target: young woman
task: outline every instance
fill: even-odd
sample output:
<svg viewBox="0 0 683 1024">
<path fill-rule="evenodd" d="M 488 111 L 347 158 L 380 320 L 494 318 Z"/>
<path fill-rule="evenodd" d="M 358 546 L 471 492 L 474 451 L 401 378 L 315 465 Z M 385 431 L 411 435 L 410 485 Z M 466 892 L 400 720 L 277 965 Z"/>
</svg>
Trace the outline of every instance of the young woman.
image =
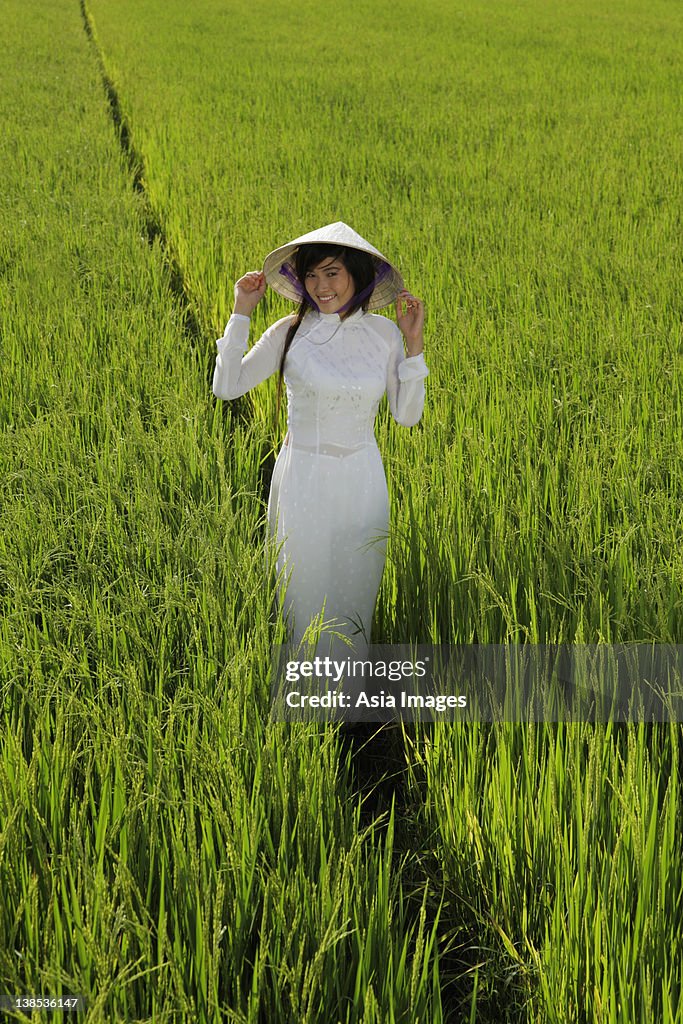
<svg viewBox="0 0 683 1024">
<path fill-rule="evenodd" d="M 363 657 L 371 638 L 371 623 L 385 560 L 389 515 L 388 492 L 384 469 L 373 429 L 380 400 L 386 392 L 392 416 L 407 428 L 419 422 L 424 406 L 424 379 L 429 373 L 423 357 L 423 303 L 404 289 L 401 275 L 383 255 L 341 221 L 303 236 L 271 252 L 262 272 L 250 271 L 236 282 L 234 311 L 218 344 L 213 386 L 215 397 L 234 400 L 278 370 L 278 409 L 282 379 L 287 387 L 288 431 L 274 467 L 268 505 L 269 536 L 280 548 L 276 567 L 280 578 L 279 598 L 291 629 L 291 641 L 297 648 L 309 626 L 324 620 L 323 632 L 314 653 L 343 659 Z M 281 294 L 300 303 L 298 312 L 272 325 L 246 355 L 250 316 L 269 285 Z M 398 327 L 386 317 L 369 313 L 396 300 Z"/>
</svg>

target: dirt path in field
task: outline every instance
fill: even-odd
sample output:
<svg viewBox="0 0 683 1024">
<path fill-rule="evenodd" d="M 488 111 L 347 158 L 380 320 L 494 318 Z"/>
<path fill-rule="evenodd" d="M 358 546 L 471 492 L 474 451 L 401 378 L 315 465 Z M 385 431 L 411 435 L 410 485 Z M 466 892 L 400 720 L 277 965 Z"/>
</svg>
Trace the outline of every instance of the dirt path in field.
<svg viewBox="0 0 683 1024">
<path fill-rule="evenodd" d="M 402 814 L 405 804 L 405 779 L 406 767 L 402 749 L 401 734 L 398 729 L 388 729 L 378 723 L 350 725 L 341 735 L 342 756 L 350 754 L 351 783 L 354 792 L 358 793 L 363 801 L 362 818 L 368 823 L 391 809 L 392 799 L 394 799 L 397 822 Z"/>
<path fill-rule="evenodd" d="M 144 234 L 151 248 L 157 242 L 161 247 L 168 270 L 170 286 L 179 310 L 181 329 L 193 349 L 200 349 L 206 342 L 208 332 L 202 328 L 196 314 L 190 292 L 185 283 L 185 274 L 171 243 L 160 216 L 151 203 L 145 189 L 145 169 L 144 158 L 134 143 L 130 127 L 123 113 L 117 89 L 108 71 L 103 51 L 97 39 L 94 23 L 85 0 L 80 0 L 80 10 L 86 35 L 95 53 L 100 71 L 103 86 L 109 105 L 114 130 L 132 177 L 134 191 L 140 196 Z M 243 403 L 237 402 L 235 412 L 240 418 L 248 419 Z M 213 375 L 213 367 L 211 364 L 207 384 L 210 391 Z"/>
</svg>

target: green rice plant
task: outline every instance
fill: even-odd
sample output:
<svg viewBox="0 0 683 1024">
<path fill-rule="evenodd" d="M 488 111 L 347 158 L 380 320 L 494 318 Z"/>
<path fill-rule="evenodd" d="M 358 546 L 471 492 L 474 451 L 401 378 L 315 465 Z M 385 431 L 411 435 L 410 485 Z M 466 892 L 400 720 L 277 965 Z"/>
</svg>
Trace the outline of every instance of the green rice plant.
<svg viewBox="0 0 683 1024">
<path fill-rule="evenodd" d="M 390 484 L 393 527 L 374 629 L 377 639 L 401 642 L 676 642 L 681 634 L 680 133 L 679 12 L 661 0 L 602 12 L 580 0 L 556 12 L 536 3 L 341 5 L 334 34 L 325 8 L 271 3 L 257 26 L 232 5 L 87 0 L 80 6 L 10 5 L 4 23 L 10 41 L 0 110 L 7 133 L 0 247 L 2 350 L 11 383 L 0 400 L 4 529 L 0 537 L 2 728 L 0 743 L 0 980 L 3 992 L 83 992 L 89 1020 L 680 1021 L 681 886 L 678 727 L 523 725 L 421 727 L 402 733 L 412 780 L 403 813 L 364 828 L 334 730 L 267 723 L 270 652 L 283 630 L 273 610 L 274 580 L 264 572 L 265 496 L 283 425 L 274 428 L 274 381 L 229 407 L 210 396 L 214 341 L 230 313 L 232 282 L 277 244 L 318 224 L 343 218 L 400 262 L 409 286 L 426 301 L 427 404 L 421 424 L 407 431 L 382 409 L 376 429 Z M 253 336 L 290 307 L 271 295 L 253 317 Z"/>
<path fill-rule="evenodd" d="M 423 827 L 434 838 L 433 862 L 444 879 L 445 916 L 458 920 L 468 958 L 480 960 L 481 1005 L 492 1018 L 548 1021 L 680 1019 L 680 980 L 677 976 L 683 903 L 676 831 L 680 818 L 680 726 L 596 726 L 569 724 L 446 726 L 438 723 L 422 730 L 414 750 L 412 784 L 419 793 Z M 497 936 L 507 954 L 510 995 L 501 997 L 498 989 L 499 955 L 487 945 L 487 936 Z M 442 958 L 442 981 L 447 990 L 457 993 L 463 984 L 457 968 L 445 969 Z M 508 1016 L 510 1003 L 518 1004 L 514 1015 Z"/>
</svg>

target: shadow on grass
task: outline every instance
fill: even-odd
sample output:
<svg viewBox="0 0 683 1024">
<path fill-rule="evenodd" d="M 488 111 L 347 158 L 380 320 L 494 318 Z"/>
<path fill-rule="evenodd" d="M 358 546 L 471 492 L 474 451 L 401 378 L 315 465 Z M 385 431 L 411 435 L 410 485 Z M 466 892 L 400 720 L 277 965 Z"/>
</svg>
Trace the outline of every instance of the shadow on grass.
<svg viewBox="0 0 683 1024">
<path fill-rule="evenodd" d="M 512 962 L 495 933 L 468 899 L 468 894 L 456 892 L 444 875 L 432 836 L 415 800 L 415 777 L 409 789 L 406 749 L 402 729 L 373 722 L 346 725 L 340 732 L 340 763 L 346 765 L 352 800 L 361 800 L 361 826 L 375 822 L 379 831 L 386 830 L 393 802 L 395 824 L 394 847 L 398 854 L 410 853 L 402 872 L 402 886 L 418 920 L 426 881 L 429 886 L 426 926 L 429 931 L 439 914 L 439 968 L 443 1021 L 452 1024 L 525 1024 L 530 1020 L 529 1003 L 531 980 L 528 973 Z M 411 735 L 411 725 L 405 725 L 407 736 Z"/>
</svg>

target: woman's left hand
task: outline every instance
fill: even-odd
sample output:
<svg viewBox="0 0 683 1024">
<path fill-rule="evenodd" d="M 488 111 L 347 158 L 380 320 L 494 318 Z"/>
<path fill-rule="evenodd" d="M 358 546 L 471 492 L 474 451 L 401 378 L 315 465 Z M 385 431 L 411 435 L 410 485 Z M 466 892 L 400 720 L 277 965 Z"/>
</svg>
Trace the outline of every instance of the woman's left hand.
<svg viewBox="0 0 683 1024">
<path fill-rule="evenodd" d="M 421 301 L 404 289 L 399 293 L 396 303 L 396 317 L 398 325 L 405 338 L 409 357 L 420 354 L 423 350 L 424 305 Z"/>
</svg>

